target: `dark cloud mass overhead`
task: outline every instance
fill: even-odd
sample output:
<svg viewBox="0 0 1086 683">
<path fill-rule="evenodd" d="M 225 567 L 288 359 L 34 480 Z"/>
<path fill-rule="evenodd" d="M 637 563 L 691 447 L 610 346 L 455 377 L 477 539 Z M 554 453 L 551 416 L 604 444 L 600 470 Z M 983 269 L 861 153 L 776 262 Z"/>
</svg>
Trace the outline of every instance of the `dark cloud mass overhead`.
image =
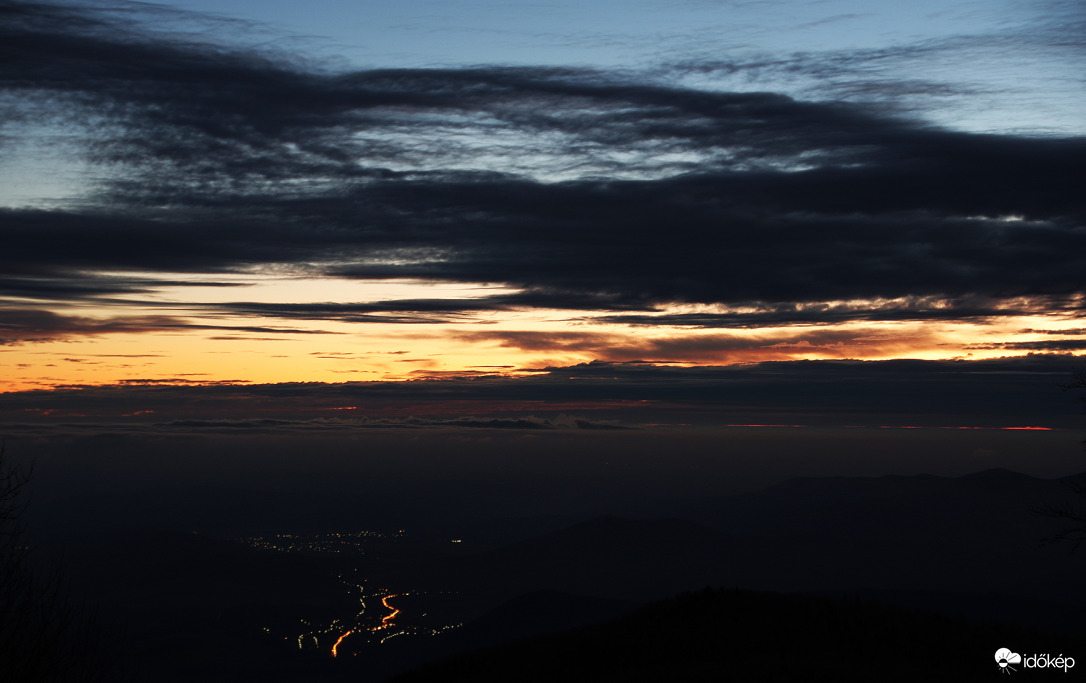
<svg viewBox="0 0 1086 683">
<path fill-rule="evenodd" d="M 289 262 L 355 278 L 414 278 L 506 284 L 570 308 L 647 307 L 659 301 L 770 305 L 779 318 L 783 302 L 941 296 L 970 317 L 975 298 L 1079 297 L 1086 268 L 1085 139 L 991 135 L 943 130 L 872 104 L 798 100 L 769 92 L 722 92 L 678 87 L 635 76 L 589 69 L 488 67 L 337 72 L 266 53 L 137 29 L 125 16 L 64 5 L 7 2 L 0 55 L 6 119 L 17 124 L 39 117 L 63 130 L 84 130 L 86 158 L 116 171 L 98 179 L 81 202 L 61 208 L 6 208 L 2 215 L 4 272 L 94 287 L 79 273 L 126 268 L 213 272 Z M 915 311 L 918 317 L 954 315 L 954 306 Z M 488 157 L 508 157 L 504 170 L 486 168 Z"/>
<path fill-rule="evenodd" d="M 355 68 L 237 37 L 258 26 L 141 3 L 34 3 L 0 1 L 0 146 L 18 160 L 51 146 L 80 172 L 67 198 L 0 205 L 0 345 L 24 368 L 98 363 L 100 375 L 19 372 L 18 388 L 180 378 L 184 372 L 261 384 L 286 379 L 413 378 L 413 385 L 489 374 L 498 365 L 513 386 L 516 373 L 588 362 L 717 365 L 800 359 L 984 358 L 1082 350 L 1082 341 L 1068 336 L 1086 301 L 1086 138 L 1052 134 L 978 131 L 935 124 L 930 102 L 979 96 L 980 90 L 909 70 L 921 62 L 981 53 L 1001 44 L 1077 54 L 1072 33 L 1045 21 L 997 35 L 950 36 L 910 44 L 738 58 L 690 57 L 634 68 L 491 64 L 421 68 Z M 767 88 L 722 87 L 713 77 L 764 75 Z M 824 84 L 786 93 L 771 89 L 788 73 Z M 175 358 L 174 364 L 109 366 L 97 358 Z M 329 354 L 295 342 L 301 337 L 341 340 Z M 304 281 L 293 294 L 258 284 Z M 24 354 L 48 344 L 53 355 L 35 360 Z M 405 358 L 391 359 L 380 349 L 410 347 Z M 158 345 L 146 350 L 132 340 L 142 335 Z M 101 349 L 77 344 L 120 339 Z M 264 342 L 284 343 L 256 358 Z"/>
</svg>

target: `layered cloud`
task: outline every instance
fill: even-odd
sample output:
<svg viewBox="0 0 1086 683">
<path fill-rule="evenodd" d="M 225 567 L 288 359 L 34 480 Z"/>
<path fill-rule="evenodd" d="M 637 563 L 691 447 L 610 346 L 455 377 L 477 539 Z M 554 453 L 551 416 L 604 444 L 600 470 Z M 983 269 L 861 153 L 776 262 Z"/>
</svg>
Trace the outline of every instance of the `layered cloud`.
<svg viewBox="0 0 1086 683">
<path fill-rule="evenodd" d="M 930 335 L 921 330 L 907 332 L 872 328 L 863 330 L 819 329 L 774 331 L 756 334 L 721 334 L 661 336 L 652 334 L 626 335 L 576 331 L 558 332 L 489 331 L 460 333 L 459 337 L 473 343 L 490 343 L 502 347 L 524 350 L 580 354 L 606 361 L 620 362 L 637 361 L 660 363 L 716 363 L 762 361 L 775 359 L 787 360 L 803 353 L 818 353 L 825 358 L 853 358 L 865 356 L 892 356 L 898 351 L 923 346 Z"/>
<path fill-rule="evenodd" d="M 195 324 L 185 319 L 165 316 L 127 316 L 111 318 L 96 318 L 60 315 L 39 309 L 2 309 L 0 313 L 0 345 L 111 334 L 133 334 L 185 330 L 198 330 L 220 332 L 315 334 L 327 334 L 322 330 L 305 330 L 252 326 L 206 325 Z"/>
<path fill-rule="evenodd" d="M 9 434 L 48 431 L 184 432 L 264 430 L 343 430 L 379 428 L 445 428 L 580 429 L 674 425 L 708 426 L 766 424 L 822 426 L 1010 428 L 1033 427 L 1079 430 L 1081 423 L 1080 405 L 1063 390 L 1077 367 L 1073 357 L 1057 355 L 1033 355 L 1014 359 L 967 361 L 799 361 L 693 367 L 666 367 L 643 362 L 599 362 L 539 370 L 513 378 L 484 373 L 407 382 L 298 383 L 252 384 L 172 378 L 166 381 L 131 381 L 109 386 L 86 386 L 0 394 L 0 413 Z"/>
<path fill-rule="evenodd" d="M 1086 138 L 966 132 L 936 127 L 899 102 L 919 82 L 898 69 L 923 52 L 954 50 L 955 41 L 807 59 L 805 70 L 827 82 L 821 99 L 678 85 L 692 74 L 797 69 L 795 56 L 776 62 L 685 61 L 642 72 L 550 67 L 345 70 L 313 65 L 281 53 L 245 48 L 180 31 L 177 14 L 130 3 L 113 8 L 10 1 L 0 5 L 0 104 L 5 110 L 4 148 L 19 152 L 18 135 L 54 136 L 87 165 L 77 198 L 0 209 L 3 333 L 8 341 L 183 328 L 260 333 L 285 331 L 275 321 L 449 324 L 486 312 L 562 311 L 551 319 L 633 326 L 630 339 L 610 331 L 457 331 L 457 340 L 522 349 L 549 344 L 556 353 L 575 350 L 603 360 L 684 360 L 710 363 L 747 358 L 740 351 L 842 344 L 848 356 L 894 344 L 889 336 L 850 329 L 680 338 L 672 332 L 642 334 L 639 327 L 747 328 L 899 321 L 988 321 L 1015 316 L 1081 317 L 1086 293 Z M 475 297 L 289 301 L 155 299 L 159 312 L 137 311 L 163 283 L 200 274 L 204 285 L 238 272 L 362 280 L 489 284 L 504 291 Z M 1082 348 L 1076 340 L 983 341 L 1009 351 Z M 101 307 L 95 314 L 59 311 L 76 300 Z M 862 64 L 881 64 L 877 79 L 856 79 Z M 156 275 L 154 286 L 133 272 Z"/>
</svg>

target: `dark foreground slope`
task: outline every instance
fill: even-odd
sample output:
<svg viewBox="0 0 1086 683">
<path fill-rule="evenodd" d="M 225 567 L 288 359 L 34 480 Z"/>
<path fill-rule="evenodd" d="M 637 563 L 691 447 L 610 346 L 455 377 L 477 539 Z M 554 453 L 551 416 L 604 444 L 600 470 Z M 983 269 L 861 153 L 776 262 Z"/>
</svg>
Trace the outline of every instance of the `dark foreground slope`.
<svg viewBox="0 0 1086 683">
<path fill-rule="evenodd" d="M 607 623 L 497 647 L 431 664 L 393 678 L 394 683 L 533 681 L 651 682 L 672 681 L 959 681 L 992 679 L 1001 672 L 993 653 L 1005 647 L 1025 656 L 1038 653 L 1080 655 L 1074 674 L 1086 667 L 1086 639 L 1020 628 L 971 622 L 924 612 L 856 601 L 708 588 L 654 604 Z"/>
<path fill-rule="evenodd" d="M 924 681 L 939 675 L 947 656 L 987 668 L 997 647 L 1029 651 L 1017 635 L 976 637 L 981 654 L 971 654 L 969 621 L 1058 631 L 1069 636 L 1086 637 L 1086 553 L 1042 542 L 1059 530 L 1059 522 L 1036 513 L 1067 495 L 1065 482 L 991 470 L 962 477 L 823 478 L 792 480 L 759 492 L 683 502 L 668 520 L 611 515 L 589 518 L 498 544 L 470 524 L 455 528 L 455 536 L 421 530 L 368 537 L 355 551 L 342 553 L 302 543 L 303 550 L 269 550 L 250 539 L 184 531 L 187 518 L 175 510 L 176 529 L 82 533 L 62 550 L 74 589 L 114 625 L 129 681 L 194 681 L 378 681 L 424 663 L 522 638 L 598 623 L 642 604 L 709 586 L 761 591 L 761 602 L 737 593 L 713 616 L 659 614 L 630 629 L 644 635 L 602 636 L 593 650 L 618 652 L 604 668 L 645 655 L 667 667 L 740 667 L 755 659 L 775 672 L 780 658 L 811 662 L 808 677 L 857 658 L 857 668 L 881 667 L 866 680 L 880 680 L 887 666 L 914 671 Z M 764 597 L 769 592 L 869 601 L 931 611 L 962 622 L 917 621 L 907 612 L 839 611 L 833 602 L 804 603 Z M 377 528 L 360 512 L 332 520 L 315 538 Z M 1086 674 L 1086 650 L 1041 639 L 1034 651 L 1081 656 Z M 259 538 L 307 538 L 281 526 L 278 511 Z M 375 629 L 392 613 L 381 597 L 393 594 L 396 629 Z M 256 509 L 233 489 L 224 501 L 237 508 Z M 134 505 L 124 520 L 162 520 Z M 167 508 L 185 496 L 156 498 Z M 218 505 L 192 495 L 193 507 Z M 350 631 L 336 658 L 330 649 Z M 550 656 L 526 653 L 541 666 Z M 697 679 L 695 670 L 668 680 Z M 800 604 L 831 605 L 805 612 Z M 690 652 L 681 648 L 701 642 L 704 649 Z M 92 519 L 98 508 L 87 506 L 83 516 Z M 751 668 L 739 680 L 757 680 Z M 646 659 L 635 671 L 652 670 Z"/>
</svg>

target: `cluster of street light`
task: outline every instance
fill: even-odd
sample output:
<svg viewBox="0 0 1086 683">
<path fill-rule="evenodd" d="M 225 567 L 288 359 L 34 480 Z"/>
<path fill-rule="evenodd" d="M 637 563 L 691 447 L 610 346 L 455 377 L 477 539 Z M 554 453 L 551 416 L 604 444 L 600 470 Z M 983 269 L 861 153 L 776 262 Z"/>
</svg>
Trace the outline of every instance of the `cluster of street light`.
<svg viewBox="0 0 1086 683">
<path fill-rule="evenodd" d="M 370 588 L 355 570 L 337 575 L 338 580 L 347 591 L 353 614 L 326 622 L 299 619 L 299 630 L 294 634 L 283 636 L 283 640 L 294 642 L 299 650 L 321 649 L 334 658 L 347 654 L 356 655 L 368 645 L 378 645 L 396 637 L 409 636 L 434 636 L 460 627 L 462 623 L 439 623 L 417 608 L 404 613 L 403 598 L 413 605 L 420 604 L 417 596 L 430 595 L 417 590 L 393 591 L 386 588 Z M 240 540 L 250 547 L 261 551 L 362 557 L 374 544 L 400 540 L 404 537 L 404 531 L 382 532 L 364 530 L 352 532 L 332 532 L 311 534 L 285 533 L 248 537 Z M 264 632 L 271 634 L 273 629 L 265 627 Z"/>
<path fill-rule="evenodd" d="M 459 627 L 460 623 L 433 625 L 418 624 L 419 618 L 429 616 L 424 613 L 411 615 L 411 623 L 403 624 L 403 611 L 396 603 L 398 598 L 425 595 L 418 591 L 405 591 L 394 593 L 384 588 L 371 590 L 355 577 L 348 577 L 341 574 L 339 580 L 357 602 L 355 606 L 356 612 L 351 616 L 344 619 L 337 618 L 328 623 L 317 623 L 304 619 L 299 622 L 304 630 L 293 637 L 299 650 L 311 649 L 326 650 L 333 658 L 348 653 L 356 655 L 367 645 L 380 644 L 398 636 L 434 636 Z M 379 610 L 369 609 L 375 602 L 381 606 Z"/>
<path fill-rule="evenodd" d="M 289 553 L 327 554 L 344 555 L 366 555 L 367 547 L 376 541 L 385 541 L 403 538 L 403 531 L 385 532 L 364 530 L 351 532 L 333 532 L 309 534 L 281 533 L 264 536 L 252 536 L 240 540 L 253 549 Z"/>
</svg>

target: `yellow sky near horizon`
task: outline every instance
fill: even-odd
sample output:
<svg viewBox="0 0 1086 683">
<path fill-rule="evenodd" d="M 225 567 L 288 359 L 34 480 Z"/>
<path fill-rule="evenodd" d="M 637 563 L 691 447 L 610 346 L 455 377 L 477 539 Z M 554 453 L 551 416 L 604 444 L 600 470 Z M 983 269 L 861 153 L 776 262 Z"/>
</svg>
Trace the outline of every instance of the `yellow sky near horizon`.
<svg viewBox="0 0 1086 683">
<path fill-rule="evenodd" d="M 684 365 L 722 365 L 773 360 L 861 359 L 983 359 L 1028 353 L 1003 344 L 1051 340 L 1051 334 L 1076 328 L 1072 317 L 1049 314 L 965 320 L 847 322 L 756 327 L 706 328 L 670 324 L 667 315 L 715 310 L 708 306 L 680 305 L 658 307 L 659 324 L 624 324 L 604 319 L 605 313 L 534 308 L 445 312 L 434 322 L 355 322 L 306 313 L 309 317 L 271 317 L 237 311 L 230 302 L 265 304 L 370 304 L 411 300 L 444 301 L 461 305 L 482 297 L 514 293 L 511 289 L 480 284 L 322 279 L 264 273 L 212 277 L 189 286 L 160 284 L 140 273 L 149 285 L 138 295 L 53 304 L 8 302 L 64 318 L 52 328 L 25 332 L 0 347 L 0 393 L 76 385 L 101 385 L 141 380 L 207 383 L 229 381 L 254 383 L 404 380 L 450 373 L 512 374 L 524 370 L 597 361 L 640 361 Z M 156 275 L 163 282 L 176 282 L 180 275 Z"/>
</svg>

